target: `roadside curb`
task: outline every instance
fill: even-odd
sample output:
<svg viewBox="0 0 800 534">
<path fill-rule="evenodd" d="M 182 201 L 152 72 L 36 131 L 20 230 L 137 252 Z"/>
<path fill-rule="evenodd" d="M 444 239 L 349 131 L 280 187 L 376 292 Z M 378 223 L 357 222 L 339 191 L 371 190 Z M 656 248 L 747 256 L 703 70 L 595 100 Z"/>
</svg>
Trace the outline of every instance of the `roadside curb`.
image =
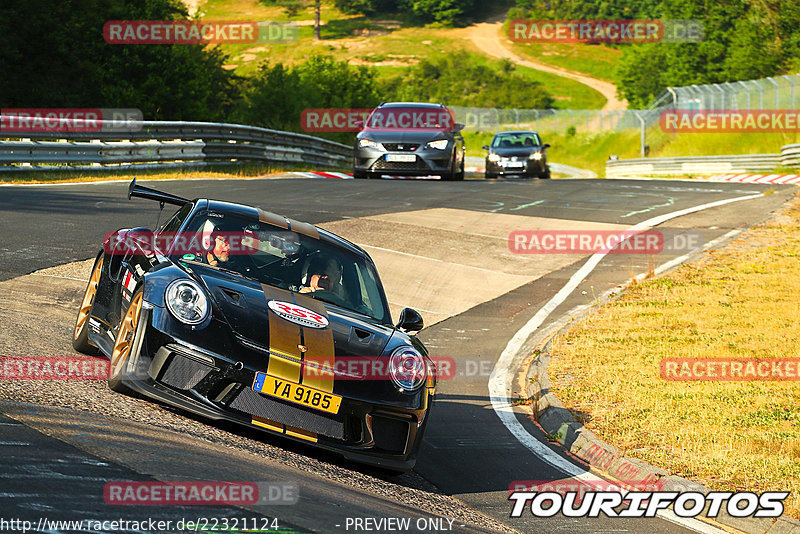
<svg viewBox="0 0 800 534">
<path fill-rule="evenodd" d="M 611 478 L 622 481 L 624 485 L 644 487 L 651 485 L 662 491 L 694 491 L 706 494 L 712 490 L 697 482 L 673 475 L 668 471 L 637 459 L 624 457 L 620 449 L 604 441 L 577 421 L 570 412 L 551 390 L 552 386 L 548 370 L 551 357 L 550 349 L 554 338 L 570 329 L 580 320 L 608 302 L 617 298 L 631 286 L 629 282 L 623 286 L 615 289 L 602 297 L 593 305 L 585 307 L 581 312 L 550 332 L 538 342 L 533 352 L 535 356 L 525 376 L 525 392 L 535 419 L 553 441 L 557 441 L 570 453 Z M 729 515 L 723 509 L 716 518 L 708 518 L 705 511 L 697 518 L 715 522 L 725 527 L 750 534 L 800 534 L 800 521 L 780 516 L 775 522 L 768 518 L 736 518 Z"/>
</svg>

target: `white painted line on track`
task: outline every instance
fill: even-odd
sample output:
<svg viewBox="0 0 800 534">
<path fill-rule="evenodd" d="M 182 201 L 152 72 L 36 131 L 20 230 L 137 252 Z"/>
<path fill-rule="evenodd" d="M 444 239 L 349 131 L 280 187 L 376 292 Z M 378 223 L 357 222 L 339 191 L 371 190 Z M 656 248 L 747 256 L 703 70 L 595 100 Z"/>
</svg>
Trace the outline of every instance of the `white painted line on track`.
<svg viewBox="0 0 800 534">
<path fill-rule="evenodd" d="M 557 307 L 565 301 L 574 290 L 594 269 L 608 252 L 600 252 L 592 255 L 586 262 L 569 280 L 508 342 L 496 364 L 489 379 L 489 390 L 492 407 L 506 428 L 528 449 L 544 462 L 577 480 L 588 481 L 598 481 L 603 479 L 570 462 L 531 435 L 518 420 L 509 399 L 511 386 L 519 364 L 517 356 L 526 341 Z M 712 202 L 650 218 L 630 227 L 627 231 L 634 232 L 650 228 L 672 219 L 682 216 L 735 202 L 763 197 L 762 193 Z M 689 529 L 703 533 L 724 533 L 725 531 L 694 519 L 682 518 L 662 512 L 657 515 L 664 519 L 675 522 Z M 627 493 L 623 488 L 619 488 L 620 492 Z"/>
</svg>

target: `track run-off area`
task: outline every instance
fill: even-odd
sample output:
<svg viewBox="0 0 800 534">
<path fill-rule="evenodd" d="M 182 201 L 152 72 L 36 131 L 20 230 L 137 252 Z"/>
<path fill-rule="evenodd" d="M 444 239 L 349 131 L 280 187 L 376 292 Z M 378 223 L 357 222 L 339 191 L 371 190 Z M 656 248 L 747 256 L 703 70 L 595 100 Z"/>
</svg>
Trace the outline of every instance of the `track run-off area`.
<svg viewBox="0 0 800 534">
<path fill-rule="evenodd" d="M 415 470 L 398 476 L 346 462 L 332 454 L 223 423 L 213 423 L 172 408 L 111 392 L 103 381 L 0 381 L 0 458 L 3 486 L 0 501 L 4 517 L 63 519 L 258 517 L 277 518 L 282 526 L 298 532 L 358 532 L 353 519 L 410 519 L 410 532 L 723 532 L 713 525 L 663 514 L 654 519 L 535 518 L 530 514 L 510 519 L 509 485 L 518 480 L 588 479 L 599 475 L 551 441 L 531 417 L 530 409 L 512 401 L 522 395 L 518 381 L 533 347 L 578 307 L 593 305 L 599 296 L 622 286 L 641 273 L 657 273 L 691 259 L 710 245 L 717 246 L 773 213 L 795 194 L 794 186 L 751 183 L 600 179 L 417 181 L 317 179 L 290 176 L 266 179 L 164 180 L 140 183 L 188 198 L 204 197 L 248 204 L 323 227 L 362 246 L 376 262 L 395 321 L 401 308 L 409 306 L 421 312 L 427 327 L 418 334 L 433 356 L 454 359 L 458 373 L 441 382 Z M 75 315 L 93 260 L 105 233 L 122 227 L 155 226 L 170 215 L 150 201 L 126 198 L 128 181 L 0 187 L 0 332 L 1 356 L 74 356 L 70 341 Z M 296 484 L 300 499 L 296 505 L 235 507 L 111 506 L 103 501 L 104 484 L 121 480 L 227 480 L 272 481 Z M 658 254 L 519 254 L 509 248 L 509 234 L 515 231 L 619 231 L 654 227 L 664 236 L 664 248 Z M 386 522 L 370 524 L 372 533 L 396 531 Z"/>
</svg>

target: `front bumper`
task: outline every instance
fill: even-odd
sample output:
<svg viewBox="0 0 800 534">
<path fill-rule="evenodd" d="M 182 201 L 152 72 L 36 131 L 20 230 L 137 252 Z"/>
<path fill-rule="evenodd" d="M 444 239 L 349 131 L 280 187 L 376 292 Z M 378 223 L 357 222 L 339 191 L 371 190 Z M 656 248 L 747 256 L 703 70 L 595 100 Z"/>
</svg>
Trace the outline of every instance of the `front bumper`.
<svg viewBox="0 0 800 534">
<path fill-rule="evenodd" d="M 444 150 L 427 148 L 423 145 L 412 151 L 385 151 L 368 148 L 354 148 L 354 171 L 374 175 L 402 175 L 417 176 L 446 174 L 452 171 L 453 147 L 451 146 Z M 389 161 L 393 155 L 404 157 L 414 156 L 414 161 L 404 162 Z"/>
<path fill-rule="evenodd" d="M 138 329 L 130 358 L 123 371 L 123 383 L 140 394 L 215 420 L 225 420 L 339 453 L 347 459 L 397 471 L 408 471 L 414 466 L 433 398 L 433 388 L 422 387 L 417 406 L 407 407 L 344 396 L 338 413 L 333 415 L 256 392 L 251 388 L 257 370 L 221 354 L 201 348 L 175 335 L 184 326 L 179 324 L 161 307 L 144 308 L 140 324 L 147 326 Z"/>
</svg>

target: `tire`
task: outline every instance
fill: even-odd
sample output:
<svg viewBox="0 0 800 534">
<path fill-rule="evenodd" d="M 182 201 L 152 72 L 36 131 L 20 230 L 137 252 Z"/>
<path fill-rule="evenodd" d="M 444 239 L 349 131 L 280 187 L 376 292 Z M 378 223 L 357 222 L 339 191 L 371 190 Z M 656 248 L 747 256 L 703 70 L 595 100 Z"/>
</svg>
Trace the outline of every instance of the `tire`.
<svg viewBox="0 0 800 534">
<path fill-rule="evenodd" d="M 551 177 L 551 175 L 549 167 L 547 167 L 545 171 L 543 173 L 539 174 L 539 178 L 542 179 L 550 179 Z"/>
<path fill-rule="evenodd" d="M 463 159 L 460 166 L 460 170 L 455 174 L 454 179 L 458 181 L 463 181 L 465 177 L 465 167 Z"/>
<path fill-rule="evenodd" d="M 497 178 L 497 174 L 493 173 L 485 172 L 485 178 L 488 179 L 495 179 Z"/>
<path fill-rule="evenodd" d="M 454 168 L 455 170 L 455 155 L 454 158 L 449 168 L 449 171 L 445 173 L 441 173 L 440 175 L 442 180 L 445 181 L 453 181 L 455 178 L 456 174 Z"/>
<path fill-rule="evenodd" d="M 127 310 L 121 322 L 112 353 L 108 383 L 110 389 L 116 392 L 131 395 L 132 391 L 121 381 L 123 376 L 122 369 L 127 365 L 131 349 L 135 342 L 137 330 L 141 326 L 139 321 L 141 316 L 143 297 L 143 291 L 140 287 L 134 292 Z"/>
<path fill-rule="evenodd" d="M 368 173 L 364 171 L 359 171 L 355 170 L 354 169 L 353 174 L 354 179 L 367 179 L 368 177 Z"/>
<path fill-rule="evenodd" d="M 101 253 L 94 262 L 91 275 L 80 306 L 73 330 L 72 346 L 77 351 L 88 355 L 95 356 L 99 355 L 99 350 L 89 342 L 88 335 L 88 324 L 98 287 L 102 270 L 103 262 L 103 256 Z"/>
</svg>

